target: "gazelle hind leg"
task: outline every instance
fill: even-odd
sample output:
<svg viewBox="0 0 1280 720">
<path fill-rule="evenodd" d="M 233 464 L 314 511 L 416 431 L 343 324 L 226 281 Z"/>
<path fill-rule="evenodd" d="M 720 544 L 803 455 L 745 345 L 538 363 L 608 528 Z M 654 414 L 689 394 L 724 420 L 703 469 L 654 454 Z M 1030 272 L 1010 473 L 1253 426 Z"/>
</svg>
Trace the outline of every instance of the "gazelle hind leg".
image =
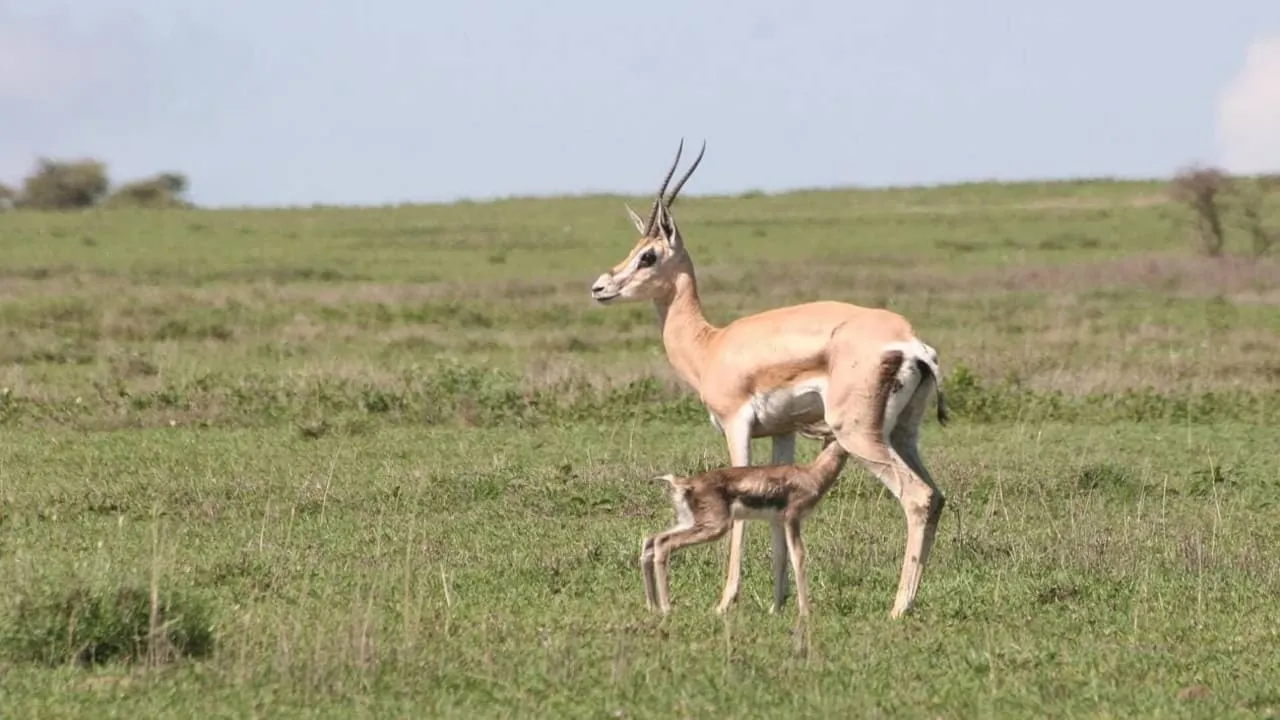
<svg viewBox="0 0 1280 720">
<path fill-rule="evenodd" d="M 924 418 L 932 388 L 928 383 L 937 382 L 931 378 L 924 378 L 914 392 L 913 396 L 889 434 L 889 442 L 892 449 L 921 481 L 931 489 L 931 500 L 925 523 L 924 538 L 920 551 L 919 561 L 921 568 L 926 565 L 934 542 L 941 513 L 945 505 L 945 499 L 920 455 L 918 447 L 919 427 Z"/>
<path fill-rule="evenodd" d="M 909 533 L 914 516 L 923 515 L 922 536 L 918 544 L 916 578 L 908 601 L 914 601 L 915 592 L 935 542 L 942 511 L 945 505 L 945 497 L 933 482 L 913 446 L 902 446 L 910 455 L 902 454 L 903 460 L 914 471 L 916 475 L 928 488 L 928 492 L 921 492 L 920 496 L 928 498 L 927 502 L 912 504 L 903 502 L 904 512 L 908 513 Z M 901 610 L 905 612 L 910 607 L 905 607 Z"/>
<path fill-rule="evenodd" d="M 890 614 L 894 619 L 902 616 L 912 608 L 922 579 L 923 569 L 934 539 L 938 514 L 944 502 L 940 493 L 916 473 L 884 442 L 868 440 L 853 443 L 856 449 L 851 451 L 867 470 L 877 477 L 898 500 L 904 512 L 907 526 L 906 541 L 898 591 Z"/>
<path fill-rule="evenodd" d="M 860 362 L 842 351 L 852 346 L 846 345 L 834 350 L 831 362 L 834 369 L 827 408 L 827 421 L 843 447 L 884 484 L 901 504 L 906 520 L 906 543 L 898 591 L 890 615 L 896 619 L 909 611 L 914 603 L 923 573 L 923 562 L 931 549 L 937 518 L 943 501 L 941 495 L 932 484 L 914 470 L 889 444 L 890 431 L 899 426 L 920 383 L 918 370 L 904 363 L 909 360 L 901 349 L 888 349 L 880 353 L 876 363 Z"/>
</svg>

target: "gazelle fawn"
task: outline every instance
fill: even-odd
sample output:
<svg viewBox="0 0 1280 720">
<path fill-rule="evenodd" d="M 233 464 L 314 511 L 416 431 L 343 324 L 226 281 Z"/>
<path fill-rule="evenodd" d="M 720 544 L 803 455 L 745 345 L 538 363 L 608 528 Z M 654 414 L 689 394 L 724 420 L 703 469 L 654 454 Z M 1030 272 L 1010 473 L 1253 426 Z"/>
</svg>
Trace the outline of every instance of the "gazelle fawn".
<svg viewBox="0 0 1280 720">
<path fill-rule="evenodd" d="M 671 553 L 683 547 L 717 540 L 728 532 L 735 521 L 762 520 L 770 522 L 778 533 L 783 535 L 794 576 L 799 616 L 809 615 L 804 552 L 800 526 L 834 484 L 850 454 L 829 434 L 820 454 L 808 465 L 791 464 L 724 467 L 689 477 L 667 475 L 660 477 L 670 484 L 672 500 L 678 523 L 668 530 L 645 538 L 642 545 L 641 562 L 647 607 L 670 613 L 668 570 Z"/>
</svg>

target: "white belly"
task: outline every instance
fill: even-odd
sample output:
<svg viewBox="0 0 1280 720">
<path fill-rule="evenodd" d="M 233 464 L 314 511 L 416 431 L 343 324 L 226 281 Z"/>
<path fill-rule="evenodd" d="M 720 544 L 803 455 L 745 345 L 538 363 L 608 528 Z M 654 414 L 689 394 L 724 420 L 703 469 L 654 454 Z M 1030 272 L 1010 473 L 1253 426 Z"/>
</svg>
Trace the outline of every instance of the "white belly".
<svg viewBox="0 0 1280 720">
<path fill-rule="evenodd" d="M 781 515 L 779 510 L 772 508 L 753 508 L 743 504 L 738 501 L 733 501 L 730 507 L 732 518 L 736 520 L 765 521 L 772 523 L 776 521 Z"/>
<path fill-rule="evenodd" d="M 794 385 L 760 393 L 751 398 L 750 407 L 754 416 L 753 435 L 763 435 L 796 431 L 801 428 L 819 432 L 825 425 L 825 398 L 827 383 L 826 378 L 815 378 Z"/>
</svg>

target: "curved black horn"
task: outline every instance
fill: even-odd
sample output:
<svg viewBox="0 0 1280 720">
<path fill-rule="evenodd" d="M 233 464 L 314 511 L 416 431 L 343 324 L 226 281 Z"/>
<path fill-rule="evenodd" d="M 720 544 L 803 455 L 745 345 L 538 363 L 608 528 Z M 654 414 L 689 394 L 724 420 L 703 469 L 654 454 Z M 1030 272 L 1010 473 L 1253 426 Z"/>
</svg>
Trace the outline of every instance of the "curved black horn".
<svg viewBox="0 0 1280 720">
<path fill-rule="evenodd" d="M 664 203 L 669 207 L 673 205 L 680 191 L 696 169 L 701 161 L 706 149 L 706 141 L 704 140 L 700 151 L 694 162 L 678 182 Z"/>
<path fill-rule="evenodd" d="M 683 137 L 678 147 L 675 158 L 657 192 L 656 197 L 646 224 L 645 236 L 647 236 L 652 232 L 658 213 L 658 206 L 676 169 L 681 156 L 683 145 Z"/>
</svg>

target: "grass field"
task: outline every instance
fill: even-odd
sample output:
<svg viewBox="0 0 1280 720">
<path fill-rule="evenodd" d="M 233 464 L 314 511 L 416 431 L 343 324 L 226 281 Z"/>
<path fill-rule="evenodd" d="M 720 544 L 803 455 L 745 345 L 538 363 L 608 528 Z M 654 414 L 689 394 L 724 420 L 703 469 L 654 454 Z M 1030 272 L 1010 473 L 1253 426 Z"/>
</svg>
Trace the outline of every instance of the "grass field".
<svg viewBox="0 0 1280 720">
<path fill-rule="evenodd" d="M 637 560 L 641 536 L 669 525 L 673 513 L 653 475 L 726 464 L 727 451 L 700 406 L 668 370 L 649 305 L 595 307 L 588 286 L 634 242 L 619 197 L 595 197 L 392 208 L 0 214 L 0 652 L 0 713 L 5 717 L 101 716 L 708 717 L 1262 717 L 1280 715 L 1280 473 L 1280 261 L 1197 257 L 1160 183 L 1079 182 L 683 199 L 677 209 L 712 322 L 805 299 L 836 299 L 900 310 L 941 353 L 953 425 L 926 424 L 921 448 L 949 501 L 914 615 L 889 621 L 905 531 L 898 506 L 876 481 L 852 465 L 806 528 L 814 618 L 769 615 L 768 531 L 749 527 L 743 596 L 727 618 L 710 613 L 723 581 L 724 543 L 685 550 L 672 563 L 673 616 L 662 620 L 645 612 Z"/>
</svg>

